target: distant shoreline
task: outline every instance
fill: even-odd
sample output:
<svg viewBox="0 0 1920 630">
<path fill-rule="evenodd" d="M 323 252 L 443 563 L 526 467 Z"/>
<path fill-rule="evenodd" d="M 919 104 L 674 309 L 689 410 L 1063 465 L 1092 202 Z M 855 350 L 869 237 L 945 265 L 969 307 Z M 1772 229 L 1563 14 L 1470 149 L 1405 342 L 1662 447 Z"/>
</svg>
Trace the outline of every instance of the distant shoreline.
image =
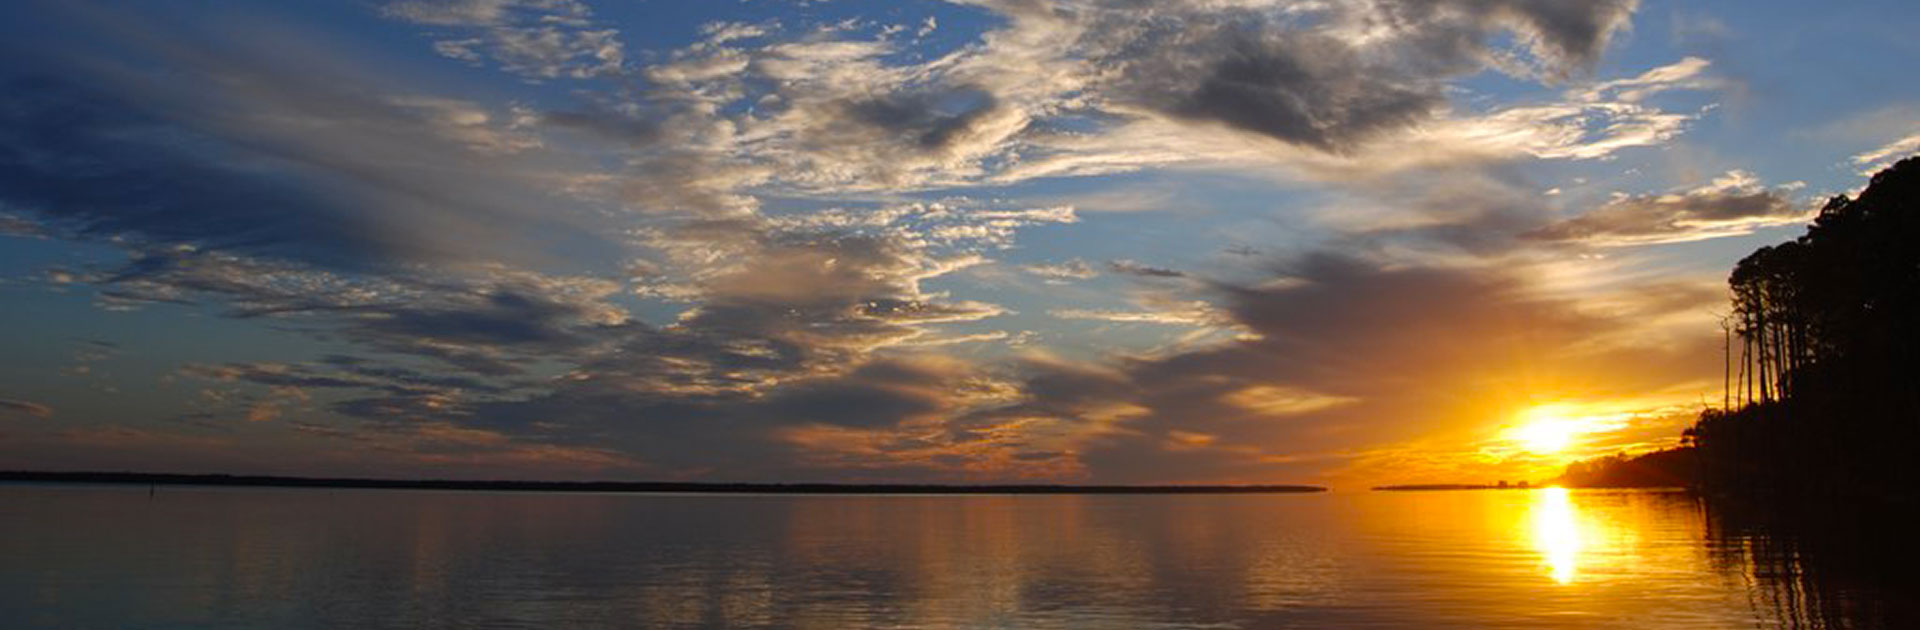
<svg viewBox="0 0 1920 630">
<path fill-rule="evenodd" d="M 1178 494 L 1286 494 L 1327 492 L 1325 487 L 1300 485 L 1033 485 L 1011 484 L 969 485 L 910 484 L 763 483 L 643 482 L 590 481 L 586 482 L 482 480 L 418 480 L 202 474 L 171 474 L 116 472 L 54 472 L 0 471 L 0 482 L 249 487 L 454 490 L 471 491 L 769 494 Z"/>
</svg>

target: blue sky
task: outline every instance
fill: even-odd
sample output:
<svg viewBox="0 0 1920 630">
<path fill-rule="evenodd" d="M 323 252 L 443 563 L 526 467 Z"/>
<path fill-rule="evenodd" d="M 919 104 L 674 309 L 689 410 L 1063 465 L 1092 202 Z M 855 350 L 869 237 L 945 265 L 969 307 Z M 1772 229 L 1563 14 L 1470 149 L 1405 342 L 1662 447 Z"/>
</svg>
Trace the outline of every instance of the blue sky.
<svg viewBox="0 0 1920 630">
<path fill-rule="evenodd" d="M 1718 388 L 1723 274 L 1748 250 L 1795 235 L 1825 198 L 1859 189 L 1872 170 L 1920 149 L 1920 86 L 1898 78 L 1919 52 L 1920 11 L 1903 2 L 1844 3 L 1494 0 L 812 1 L 405 0 L 355 3 L 23 2 L 0 8 L 0 297 L 0 467 L 300 474 L 631 479 L 1354 483 L 1543 476 L 1572 457 L 1662 446 Z M 1569 452 L 1533 453 L 1514 437 L 1529 422 L 1563 422 L 1581 436 Z"/>
</svg>

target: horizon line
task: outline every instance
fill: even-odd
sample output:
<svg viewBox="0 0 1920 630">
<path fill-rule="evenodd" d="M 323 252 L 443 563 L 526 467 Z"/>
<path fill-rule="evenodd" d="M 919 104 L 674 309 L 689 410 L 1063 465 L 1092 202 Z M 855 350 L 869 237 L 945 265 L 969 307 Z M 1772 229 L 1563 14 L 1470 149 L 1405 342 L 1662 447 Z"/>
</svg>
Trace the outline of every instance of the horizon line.
<svg viewBox="0 0 1920 630">
<path fill-rule="evenodd" d="M 797 482 L 610 481 L 411 479 L 266 475 L 205 474 L 85 471 L 0 471 L 0 482 L 85 483 L 120 485 L 158 485 L 259 487 L 447 490 L 470 491 L 582 492 L 761 494 L 1269 494 L 1329 492 L 1328 487 L 1296 484 L 952 484 Z"/>
</svg>

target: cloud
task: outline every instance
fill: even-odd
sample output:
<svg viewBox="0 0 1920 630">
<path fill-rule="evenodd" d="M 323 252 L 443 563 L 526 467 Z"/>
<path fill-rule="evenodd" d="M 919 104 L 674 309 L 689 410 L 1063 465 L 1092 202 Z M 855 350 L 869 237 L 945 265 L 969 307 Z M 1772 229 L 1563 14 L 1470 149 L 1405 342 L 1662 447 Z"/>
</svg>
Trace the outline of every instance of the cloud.
<svg viewBox="0 0 1920 630">
<path fill-rule="evenodd" d="M 1055 309 L 1047 312 L 1053 317 L 1072 320 L 1091 320 L 1118 323 L 1145 323 L 1187 326 L 1210 326 L 1217 322 L 1211 317 L 1212 313 L 1204 309 L 1197 309 L 1185 311 L 1135 311 L 1088 309 Z"/>
<path fill-rule="evenodd" d="M 505 383 L 424 372 L 397 366 L 372 364 L 366 359 L 335 354 L 317 363 L 263 363 L 191 364 L 181 369 L 180 375 L 222 385 L 252 385 L 262 389 L 204 390 L 214 409 L 207 414 L 216 418 L 229 404 L 239 407 L 239 416 L 250 422 L 272 421 L 294 413 L 294 422 L 307 427 L 329 426 L 344 433 L 365 429 L 383 430 L 396 423 L 438 421 L 460 417 L 466 407 L 484 400 L 497 400 L 517 391 L 522 393 L 535 387 L 531 382 Z M 324 411 L 361 422 L 343 422 L 337 419 L 313 420 L 316 397 L 324 404 Z"/>
<path fill-rule="evenodd" d="M 1342 180 L 1355 170 L 1384 171 L 1461 159 L 1510 159 L 1527 155 L 1586 160 L 1666 140 L 1692 118 L 1637 102 L 1657 90 L 1707 87 L 1684 76 L 1684 68 L 1652 72 L 1599 90 L 1607 99 L 1470 112 L 1457 110 L 1450 83 L 1489 68 L 1546 84 L 1582 77 L 1638 6 L 1633 0 L 1566 4 L 1528 1 L 1461 0 L 1448 2 L 1250 3 L 966 2 L 1006 19 L 967 47 L 928 60 L 905 56 L 887 33 L 871 37 L 841 25 L 757 25 L 746 31 L 723 25 L 643 71 L 654 82 L 644 98 L 657 108 L 655 129 L 675 129 L 667 144 L 699 148 L 690 154 L 646 156 L 634 163 L 637 174 L 693 169 L 706 186 L 811 195 L 928 189 L 1115 172 L 1165 165 L 1282 166 L 1312 177 Z M 642 197 L 665 205 L 697 203 L 650 183 Z"/>
<path fill-rule="evenodd" d="M 685 380 L 672 387 L 646 386 L 631 379 L 647 375 L 647 382 L 666 385 L 665 373 L 637 371 L 617 373 L 593 365 L 547 394 L 522 399 L 485 402 L 470 406 L 461 425 L 513 436 L 518 440 L 603 447 L 647 463 L 654 476 L 699 476 L 710 479 L 857 478 L 860 470 L 885 471 L 889 479 L 952 479 L 965 467 L 937 462 L 933 457 L 983 445 L 961 446 L 939 429 L 948 418 L 972 407 L 1007 400 L 1006 385 L 966 363 L 936 356 L 911 354 L 857 359 L 835 366 L 813 366 L 807 371 L 783 370 L 778 388 L 754 378 L 756 390 L 701 386 Z M 1001 478 L 1023 474 L 1009 457 L 998 471 Z M 748 369 L 776 369 L 780 366 L 741 366 Z"/>
<path fill-rule="evenodd" d="M 1107 269 L 1114 273 L 1144 278 L 1182 278 L 1188 276 L 1183 272 L 1175 270 L 1147 265 L 1129 260 L 1116 260 L 1107 262 Z"/>
<path fill-rule="evenodd" d="M 875 355 L 889 348 L 957 341 L 932 332 L 943 323 L 975 321 L 1004 312 L 999 307 L 925 292 L 919 283 L 976 263 L 977 255 L 940 255 L 932 243 L 889 232 L 863 235 L 837 231 L 793 231 L 761 223 L 759 233 L 737 224 L 724 231 L 734 255 L 689 266 L 685 296 L 696 304 L 664 327 L 638 323 L 608 301 L 618 286 L 589 278 L 556 277 L 502 269 L 466 279 L 390 275 L 375 281 L 224 254 L 178 251 L 149 255 L 101 278 L 128 300 L 213 298 L 232 304 L 231 316 L 286 318 L 315 334 L 355 342 L 382 355 L 425 359 L 440 366 L 424 372 L 358 357 L 330 357 L 325 365 L 239 364 L 194 368 L 190 375 L 221 382 L 328 393 L 323 409 L 373 427 L 428 420 L 484 431 L 528 444 L 584 449 L 612 445 L 661 466 L 760 458 L 767 467 L 795 465 L 782 432 L 800 426 L 845 424 L 830 412 L 843 404 L 868 416 L 861 430 L 891 430 L 923 408 L 944 412 L 972 397 L 969 370 L 932 359 L 912 361 Z M 242 396 L 235 399 L 255 419 L 298 418 L 283 398 Z M 563 365 L 564 375 L 549 382 L 507 380 L 542 364 Z M 977 212 L 982 221 L 1029 220 L 1030 212 Z M 675 433 L 687 422 L 699 422 L 698 436 Z M 909 387 L 912 379 L 948 379 Z"/>
<path fill-rule="evenodd" d="M 1720 82 L 1705 75 L 1711 64 L 1708 60 L 1697 57 L 1687 57 L 1672 64 L 1652 69 L 1635 77 L 1598 82 L 1578 93 L 1580 100 L 1591 102 L 1603 102 L 1613 98 L 1623 102 L 1640 102 L 1655 94 L 1666 91 L 1680 89 L 1702 90 L 1717 87 Z"/>
<path fill-rule="evenodd" d="M 1493 44 L 1499 32 L 1517 33 L 1539 72 L 1555 78 L 1577 75 L 1594 62 L 1615 32 L 1625 27 L 1637 1 L 1576 3 L 1468 0 L 1456 2 L 1398 2 L 1309 5 L 1254 3 L 1238 11 L 1203 2 L 1166 3 L 1155 8 L 1165 21 L 1142 20 L 1131 8 L 1081 6 L 1093 18 L 1085 36 L 1095 63 L 1120 71 L 1115 96 L 1181 118 L 1213 122 L 1320 151 L 1352 155 L 1369 139 L 1399 136 L 1436 120 L 1448 108 L 1444 82 L 1490 67 L 1511 73 L 1532 73 L 1516 65 L 1517 57 Z"/>
<path fill-rule="evenodd" d="M 1711 89 L 1705 61 L 1693 59 L 1619 79 L 1586 79 L 1637 3 L 1461 0 L 1346 3 L 990 1 L 964 3 L 995 14 L 977 39 L 935 56 L 901 48 L 902 35 L 851 24 L 711 24 L 692 45 L 628 60 L 620 35 L 573 0 L 391 2 L 382 14 L 424 28 L 440 54 L 535 80 L 580 79 L 528 106 L 425 93 L 414 80 L 343 60 L 337 46 L 268 34 L 197 38 L 176 29 L 132 25 L 125 60 L 75 49 L 86 62 L 9 64 L 7 76 L 22 97 L 0 111 L 0 199 L 54 237 L 110 244 L 128 257 L 54 271 L 94 285 L 103 308 L 182 304 L 308 336 L 341 353 L 316 360 L 198 364 L 181 371 L 213 391 L 201 410 L 260 422 L 234 431 L 283 430 L 333 445 L 326 458 L 386 470 L 612 470 L 651 478 L 1024 479 L 1270 481 L 1344 465 L 1366 446 L 1456 429 L 1537 360 L 1601 382 L 1637 329 L 1540 292 L 1520 271 L 1485 263 L 1388 262 L 1381 246 L 1284 261 L 1278 276 L 1233 282 L 1127 260 L 1030 265 L 1024 271 L 1054 282 L 1115 274 L 1135 287 L 1129 307 L 1032 309 L 1059 318 L 1199 327 L 1161 350 L 1074 362 L 1032 348 L 975 362 L 933 354 L 957 343 L 1038 339 L 1033 332 L 992 329 L 1014 309 L 987 301 L 957 272 L 994 262 L 1023 230 L 1078 222 L 1074 205 L 1029 206 L 959 195 L 1034 179 L 1166 167 L 1230 170 L 1373 191 L 1398 174 L 1417 181 L 1383 196 L 1408 201 L 1439 179 L 1483 178 L 1417 208 L 1419 219 L 1345 223 L 1354 238 L 1415 234 L 1481 253 L 1512 254 L 1491 242 L 1533 226 L 1498 166 L 1523 159 L 1595 159 L 1669 140 L 1698 115 L 1663 111 L 1652 96 L 1673 89 Z M 1457 84 L 1488 69 L 1552 94 L 1491 106 Z M 135 449 L 172 445 L 164 435 L 75 435 L 75 442 Z M 1125 211 L 1165 198 L 1138 194 L 1093 205 Z M 1638 234 L 1618 221 L 1581 239 Z M 1733 220 L 1741 210 L 1699 210 L 1697 220 Z"/>
<path fill-rule="evenodd" d="M 224 382 L 245 382 L 276 388 L 295 388 L 305 390 L 334 389 L 366 389 L 398 394 L 415 394 L 465 391 L 486 394 L 502 393 L 506 390 L 496 384 L 465 377 L 436 375 L 400 367 L 369 364 L 368 360 L 344 355 L 332 355 L 317 364 L 291 364 L 266 362 L 234 363 L 216 365 L 190 364 L 181 370 L 187 376 Z"/>
<path fill-rule="evenodd" d="M 44 238 L 44 230 L 38 223 L 28 218 L 9 214 L 0 214 L 0 236 L 8 236 L 24 238 Z"/>
<path fill-rule="evenodd" d="M 1891 142 L 1875 149 L 1852 156 L 1851 161 L 1860 168 L 1859 174 L 1869 176 L 1890 167 L 1895 162 L 1910 155 L 1920 152 L 1920 132 Z"/>
<path fill-rule="evenodd" d="M 1732 171 L 1702 187 L 1675 193 L 1656 195 L 1619 196 L 1584 214 L 1528 232 L 1525 237 L 1538 241 L 1567 242 L 1606 247 L 1685 242 L 1748 234 L 1762 227 L 1797 224 L 1810 220 L 1812 212 L 1790 201 L 1788 188 L 1767 189 L 1751 173 Z"/>
<path fill-rule="evenodd" d="M 1658 390 L 1694 377 L 1694 366 L 1671 363 L 1692 354 L 1643 335 L 1643 322 L 1699 307 L 1693 299 L 1677 303 L 1658 296 L 1621 295 L 1634 309 L 1610 313 L 1589 311 L 1584 302 L 1545 293 L 1523 272 L 1501 267 L 1394 264 L 1323 253 L 1285 261 L 1281 277 L 1251 284 L 1217 284 L 1220 314 L 1247 333 L 1222 342 L 1149 356 L 1115 357 L 1104 364 L 1045 362 L 1027 364 L 1019 403 L 981 411 L 960 422 L 987 425 L 1008 421 L 1055 422 L 1070 426 L 1063 444 L 1090 478 L 1106 481 L 1253 481 L 1348 473 L 1367 449 L 1442 435 L 1464 436 L 1539 396 L 1602 397 Z M 1703 333 L 1682 343 L 1703 353 L 1715 340 Z M 1465 460 L 1476 457 L 1469 449 L 1444 455 Z"/>
<path fill-rule="evenodd" d="M 1214 326 L 1222 323 L 1219 313 L 1203 300 L 1176 304 L 1160 304 L 1158 308 L 1142 310 L 1064 309 L 1049 310 L 1048 314 L 1059 319 L 1092 320 L 1119 323 L 1148 323 L 1193 326 Z"/>
<path fill-rule="evenodd" d="M 209 76 L 246 76 L 250 88 L 172 89 L 134 84 L 113 127 L 156 126 L 208 138 L 247 157 L 263 152 L 276 163 L 292 161 L 292 178 L 231 171 L 232 159 L 174 155 L 120 133 L 79 131 L 66 137 L 102 139 L 98 146 L 33 148 L 116 164 L 113 179 L 149 178 L 178 205 L 239 213 L 266 198 L 292 207 L 279 226 L 250 221 L 163 219 L 197 213 L 150 213 L 138 225 L 79 209 L 126 205 L 115 198 L 43 212 L 73 212 L 93 230 L 137 229 L 166 240 L 194 240 L 344 261 L 475 256 L 473 244 L 508 243 L 490 252 L 616 255 L 616 244 L 585 248 L 616 228 L 589 201 L 621 201 L 657 215 L 747 216 L 759 210 L 758 192 L 822 195 L 939 187 L 1185 162 L 1286 162 L 1311 173 L 1371 159 L 1368 137 L 1449 146 L 1528 136 L 1537 143 L 1499 148 L 1586 158 L 1671 136 L 1680 118 L 1645 129 L 1617 120 L 1604 133 L 1634 136 L 1574 139 L 1565 127 L 1593 115 L 1655 120 L 1657 109 L 1604 105 L 1523 116 L 1520 129 L 1473 129 L 1501 118 L 1451 116 L 1444 99 L 1446 81 L 1498 64 L 1498 33 L 1522 34 L 1517 50 L 1565 75 L 1590 62 L 1635 7 L 1633 2 L 1588 3 L 1576 9 L 1538 2 L 1459 2 L 1353 6 L 1163 3 L 1145 20 L 1131 8 L 1094 3 L 982 3 L 1009 19 L 974 45 L 935 59 L 901 62 L 896 44 L 833 26 L 713 25 L 702 40 L 643 69 L 652 85 L 634 92 L 583 96 L 591 105 L 540 112 L 516 106 L 496 109 L 429 95 L 380 96 L 318 87 L 379 84 L 364 71 L 303 67 L 248 43 L 162 46 L 151 55 Z M 490 55 L 532 76 L 590 76 L 614 70 L 562 56 L 558 61 L 515 57 L 513 42 L 550 42 L 553 55 L 571 50 L 571 34 L 594 30 L 591 11 L 575 1 L 468 0 L 388 3 L 384 15 L 436 28 L 475 30 L 485 35 L 454 49 Z M 604 140 L 625 159 L 625 172 L 603 172 L 604 157 L 567 156 L 545 130 Z M 1178 135 L 1194 121 L 1210 121 L 1245 139 L 1227 144 L 1142 142 L 1134 133 Z M 41 188 L 99 189 L 51 171 L 17 168 Z M 235 115 L 219 102 L 244 102 L 268 115 Z M 1302 146 L 1305 152 L 1273 151 L 1261 138 Z M 536 243 L 512 243 L 534 233 L 562 235 Z M 948 238 L 995 228 L 945 228 Z M 215 226 L 248 225 L 247 234 L 227 234 Z M 433 165 L 396 173 L 391 164 Z M 102 102 L 86 93 L 64 100 Z M 559 206 L 575 212 L 526 212 Z M 1004 73 L 1011 63 L 1032 72 Z"/>
<path fill-rule="evenodd" d="M 1670 40 L 1677 46 L 1692 44 L 1696 46 L 1719 44 L 1726 41 L 1734 34 L 1734 30 L 1718 17 L 1703 13 L 1692 13 L 1677 11 L 1670 17 Z"/>
<path fill-rule="evenodd" d="M 798 425 L 820 424 L 859 427 L 888 426 L 936 417 L 939 413 L 951 411 L 957 398 L 955 391 L 964 389 L 966 372 L 949 362 L 921 358 L 916 360 L 882 359 L 868 362 L 845 373 L 797 382 L 780 390 L 756 405 L 756 410 L 783 423 Z"/>
<path fill-rule="evenodd" d="M 1203 36 L 1203 40 L 1223 36 L 1239 40 L 1208 69 L 1206 77 L 1180 99 L 1161 107 L 1177 116 L 1212 121 L 1293 143 L 1328 151 L 1346 151 L 1356 143 L 1387 131 L 1407 128 L 1432 116 L 1445 101 L 1436 86 L 1417 78 L 1400 76 L 1389 69 L 1363 67 L 1358 51 L 1336 38 L 1315 34 L 1275 34 L 1263 38 L 1227 33 Z"/>
<path fill-rule="evenodd" d="M 410 92 L 389 77 L 343 62 L 321 44 L 262 25 L 256 35 L 193 35 L 164 27 L 119 23 L 119 16 L 67 25 L 87 34 L 133 31 L 125 58 L 90 49 L 42 63 L 23 58 L 0 66 L 0 80 L 21 96 L 1 112 L 0 202 L 42 218 L 48 229 L 89 238 L 127 238 L 162 244 L 183 243 L 355 270 L 425 263 L 457 266 L 496 262 L 585 266 L 618 256 L 607 218 L 559 183 L 591 170 L 548 151 L 521 112 Z M 166 67 L 164 75 L 145 71 L 152 63 Z"/>
<path fill-rule="evenodd" d="M 632 147 L 642 147 L 654 144 L 664 135 L 656 121 L 626 113 L 596 107 L 577 111 L 554 111 L 540 115 L 541 122 L 560 129 L 576 131 L 589 138 L 607 140 Z"/>
<path fill-rule="evenodd" d="M 501 387 L 498 381 L 407 369 L 360 357 L 338 355 L 313 364 L 230 364 L 192 368 L 199 379 L 264 387 L 269 397 L 236 398 L 241 408 L 313 428 L 390 445 L 409 460 L 458 462 L 498 450 L 559 453 L 649 477 L 941 480 L 1038 478 L 1108 482 L 1263 481 L 1320 474 L 1358 461 L 1361 449 L 1475 425 L 1546 383 L 1593 383 L 1587 391 L 1554 388 L 1555 394 L 1597 396 L 1671 385 L 1695 348 L 1636 342 L 1636 323 L 1698 306 L 1696 300 L 1661 295 L 1621 296 L 1623 308 L 1604 314 L 1544 293 L 1514 269 L 1391 264 L 1328 254 L 1285 261 L 1281 277 L 1250 283 L 1193 284 L 1208 300 L 1191 305 L 1244 335 L 1207 345 L 1079 363 L 1033 357 L 1003 368 L 904 351 L 928 319 L 977 318 L 990 311 L 952 305 L 907 307 L 922 269 L 898 242 L 828 239 L 767 242 L 764 267 L 750 265 L 703 282 L 700 306 L 668 327 L 555 325 L 566 335 L 595 339 L 584 346 L 518 330 L 454 326 L 444 340 L 482 347 L 559 344 L 571 364 L 560 378 Z M 315 423 L 276 391 L 304 390 L 348 422 Z M 366 334 L 426 334 L 430 328 L 374 329 Z M 1615 372 L 1619 366 L 1645 364 L 1664 369 Z M 420 421 L 434 424 L 430 436 L 416 435 Z M 494 293 L 476 289 L 470 298 L 484 302 Z"/>
<path fill-rule="evenodd" d="M 1071 280 L 1081 280 L 1095 278 L 1100 274 L 1093 266 L 1082 260 L 1073 260 L 1062 263 L 1052 264 L 1039 264 L 1022 266 L 1022 270 L 1030 274 L 1044 278 L 1051 282 Z"/>
<path fill-rule="evenodd" d="M 1440 169 L 1383 180 L 1353 200 L 1332 206 L 1321 214 L 1323 222 L 1343 232 L 1346 246 L 1357 249 L 1417 251 L 1440 257 L 1456 256 L 1462 253 L 1477 257 L 1499 257 L 1534 244 L 1518 236 L 1551 220 L 1552 207 L 1527 182 L 1508 173 L 1469 168 L 1463 169 Z"/>
<path fill-rule="evenodd" d="M 125 309 L 153 303 L 194 304 L 203 300 L 223 306 L 229 317 L 287 319 L 308 325 L 294 328 L 323 338 L 337 336 L 387 352 L 430 358 L 475 373 L 502 376 L 515 374 L 542 358 L 586 348 L 607 330 L 621 330 L 630 322 L 626 310 L 605 301 L 621 288 L 614 282 L 590 277 L 549 275 L 490 266 L 469 274 L 449 276 L 392 273 L 372 276 L 338 272 L 294 263 L 181 247 L 138 250 L 126 264 L 91 275 L 104 306 Z"/>
<path fill-rule="evenodd" d="M 1459 8 L 1483 16 L 1492 16 L 1494 23 L 1505 23 L 1525 36 L 1536 54 L 1549 64 L 1557 65 L 1562 73 L 1596 62 L 1614 34 L 1628 27 L 1631 15 L 1638 8 L 1639 0 L 1601 0 L 1571 4 L 1554 0 L 1465 0 L 1454 4 Z M 1429 3 L 1418 0 L 1403 0 L 1404 6 L 1418 6 L 1425 10 L 1448 3 Z"/>
<path fill-rule="evenodd" d="M 0 398 L 0 412 L 22 414 L 38 418 L 50 418 L 54 413 L 54 409 L 50 406 L 43 404 L 29 401 Z"/>
<path fill-rule="evenodd" d="M 575 0 L 398 0 L 383 6 L 382 13 L 391 18 L 434 27 L 475 32 L 479 37 L 439 39 L 433 44 L 436 53 L 473 64 L 490 57 L 505 71 L 536 79 L 572 78 L 583 79 L 614 74 L 623 70 L 625 50 L 617 29 L 595 28 L 590 7 Z"/>
</svg>

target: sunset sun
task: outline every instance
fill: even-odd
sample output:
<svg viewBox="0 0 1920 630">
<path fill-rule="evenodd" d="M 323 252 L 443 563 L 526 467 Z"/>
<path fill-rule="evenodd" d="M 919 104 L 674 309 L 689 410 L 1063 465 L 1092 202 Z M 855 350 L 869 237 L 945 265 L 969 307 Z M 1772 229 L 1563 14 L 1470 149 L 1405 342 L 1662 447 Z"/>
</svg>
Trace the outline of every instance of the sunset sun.
<svg viewBox="0 0 1920 630">
<path fill-rule="evenodd" d="M 1565 407 L 1560 405 L 1546 405 L 1529 409 L 1521 413 L 1519 418 L 1520 424 L 1509 433 L 1508 437 L 1530 452 L 1543 455 L 1559 454 L 1568 449 L 1584 431 L 1579 421 L 1569 416 Z"/>
<path fill-rule="evenodd" d="M 0 0 L 0 559 L 0 629 L 82 627 L 1053 627 L 1920 627 L 1910 509 L 1920 503 L 1920 92 L 1920 0 L 618 0 Z"/>
</svg>

